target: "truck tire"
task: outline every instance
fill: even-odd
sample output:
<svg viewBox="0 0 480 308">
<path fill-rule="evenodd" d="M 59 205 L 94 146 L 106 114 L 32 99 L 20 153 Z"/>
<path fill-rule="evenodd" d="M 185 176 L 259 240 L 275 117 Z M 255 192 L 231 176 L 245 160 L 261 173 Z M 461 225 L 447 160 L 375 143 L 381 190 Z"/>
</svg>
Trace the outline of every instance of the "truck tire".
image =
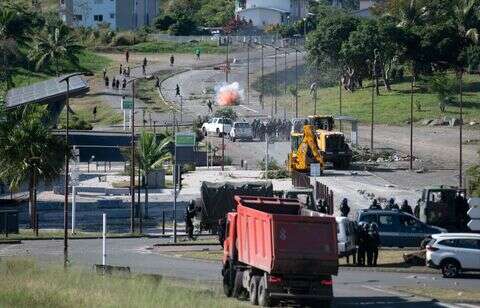
<svg viewBox="0 0 480 308">
<path fill-rule="evenodd" d="M 260 281 L 258 287 L 258 302 L 260 306 L 266 307 L 270 307 L 272 303 L 271 299 L 267 292 L 267 285 L 266 278 L 267 277 L 263 276 Z"/>
<path fill-rule="evenodd" d="M 249 299 L 251 304 L 254 305 L 258 305 L 258 286 L 260 281 L 260 277 L 256 276 L 253 276 L 250 281 L 249 290 Z"/>
<path fill-rule="evenodd" d="M 243 273 L 244 272 L 236 270 L 238 271 L 235 271 L 235 277 L 233 287 L 232 297 L 239 299 L 243 298 L 246 294 L 246 290 L 243 287 L 242 281 L 243 279 Z"/>
</svg>

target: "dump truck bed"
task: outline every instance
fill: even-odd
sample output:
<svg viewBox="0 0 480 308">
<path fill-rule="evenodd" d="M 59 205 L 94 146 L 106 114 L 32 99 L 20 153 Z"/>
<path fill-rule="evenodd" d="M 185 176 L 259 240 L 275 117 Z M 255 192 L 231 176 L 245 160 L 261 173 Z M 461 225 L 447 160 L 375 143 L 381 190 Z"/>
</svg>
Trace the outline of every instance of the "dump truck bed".
<svg viewBox="0 0 480 308">
<path fill-rule="evenodd" d="M 336 222 L 333 216 L 302 216 L 301 205 L 297 200 L 244 196 L 236 196 L 237 207 L 238 259 L 243 263 L 270 273 L 293 274 L 298 275 L 304 273 L 308 275 L 325 275 L 337 274 L 338 270 L 337 241 L 336 234 Z"/>
</svg>

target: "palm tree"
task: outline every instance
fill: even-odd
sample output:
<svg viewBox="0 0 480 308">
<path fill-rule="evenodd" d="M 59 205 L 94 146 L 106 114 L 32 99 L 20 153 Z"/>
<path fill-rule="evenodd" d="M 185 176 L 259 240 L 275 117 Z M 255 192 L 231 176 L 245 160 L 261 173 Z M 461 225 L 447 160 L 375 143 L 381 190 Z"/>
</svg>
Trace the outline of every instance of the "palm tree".
<svg viewBox="0 0 480 308">
<path fill-rule="evenodd" d="M 29 199 L 29 209 L 31 221 L 34 221 L 32 216 L 36 211 L 36 190 L 38 185 L 39 179 L 50 180 L 54 179 L 61 173 L 64 166 L 65 145 L 63 140 L 56 137 L 51 134 L 49 127 L 45 125 L 45 119 L 47 112 L 46 107 L 28 106 L 23 110 L 18 110 L 7 113 L 5 110 L 0 110 L 0 149 L 0 179 L 4 182 L 9 184 L 10 190 L 18 190 L 23 183 L 28 183 Z"/>
<path fill-rule="evenodd" d="M 408 41 L 405 53 L 411 64 L 411 70 L 412 76 L 410 94 L 410 170 L 413 170 L 413 125 L 414 117 L 413 119 L 414 91 L 415 81 L 418 73 L 417 68 L 417 62 L 418 52 L 417 48 L 419 44 L 419 40 L 415 33 L 415 28 L 419 26 L 422 22 L 423 17 L 427 14 L 426 8 L 419 6 L 415 0 L 411 0 L 410 2 L 400 8 L 399 17 L 400 21 L 397 26 L 400 28 L 404 29 L 410 38 Z"/>
<path fill-rule="evenodd" d="M 72 31 L 66 26 L 62 24 L 52 26 L 46 26 L 44 30 L 37 34 L 31 37 L 32 41 L 30 45 L 29 59 L 35 62 L 36 68 L 37 71 L 44 67 L 50 63 L 54 63 L 55 72 L 58 75 L 60 71 L 60 65 L 61 61 L 66 60 L 74 64 L 78 64 L 78 54 L 84 47 L 80 45 Z"/>
<path fill-rule="evenodd" d="M 171 151 L 173 143 L 173 138 L 170 136 L 165 136 L 159 139 L 156 134 L 143 131 L 140 137 L 138 156 L 139 167 L 144 178 L 143 184 L 145 191 L 145 216 L 148 217 L 148 177 L 152 171 L 157 170 L 162 168 L 164 162 L 172 158 L 172 153 Z"/>
</svg>

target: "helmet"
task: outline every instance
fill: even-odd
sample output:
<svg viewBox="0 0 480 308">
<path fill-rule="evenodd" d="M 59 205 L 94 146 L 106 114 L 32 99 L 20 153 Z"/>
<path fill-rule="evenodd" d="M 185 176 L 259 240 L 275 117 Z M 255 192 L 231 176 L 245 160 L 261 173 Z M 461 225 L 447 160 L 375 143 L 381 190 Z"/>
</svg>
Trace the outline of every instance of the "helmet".
<svg viewBox="0 0 480 308">
<path fill-rule="evenodd" d="M 402 206 L 408 206 L 408 202 L 405 198 L 405 200 L 403 200 Z"/>
<path fill-rule="evenodd" d="M 344 205 L 348 205 L 348 201 L 347 198 L 345 198 L 343 199 L 341 204 Z"/>
<path fill-rule="evenodd" d="M 390 198 L 389 200 L 389 204 L 392 205 L 395 203 L 395 199 L 394 198 Z"/>
</svg>

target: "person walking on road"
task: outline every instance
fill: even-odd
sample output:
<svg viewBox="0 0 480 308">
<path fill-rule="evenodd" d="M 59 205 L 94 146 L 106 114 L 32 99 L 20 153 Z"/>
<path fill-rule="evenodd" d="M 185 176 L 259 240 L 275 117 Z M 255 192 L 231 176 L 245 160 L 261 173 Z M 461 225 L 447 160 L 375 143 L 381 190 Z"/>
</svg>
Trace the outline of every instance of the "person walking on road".
<svg viewBox="0 0 480 308">
<path fill-rule="evenodd" d="M 117 78 L 115 87 L 118 91 L 120 87 L 120 80 L 118 79 Z"/>
<path fill-rule="evenodd" d="M 93 121 L 96 122 L 97 110 L 97 106 L 94 106 L 92 113 L 93 113 Z M 113 85 L 113 82 L 112 83 Z"/>
<path fill-rule="evenodd" d="M 123 69 L 123 65 L 121 64 L 120 63 L 119 71 L 119 75 L 122 75 L 124 71 Z"/>
<path fill-rule="evenodd" d="M 362 222 L 358 225 L 357 232 L 358 245 L 357 254 L 357 265 L 360 266 L 365 266 L 365 262 L 366 246 L 368 234 L 368 224 L 364 222 Z"/>
<path fill-rule="evenodd" d="M 129 55 L 129 50 L 127 49 L 125 53 L 126 64 L 127 63 L 129 63 L 129 59 L 130 53 Z"/>
<path fill-rule="evenodd" d="M 122 82 L 122 90 L 125 90 L 127 82 L 125 78 L 124 78 Z"/>
<path fill-rule="evenodd" d="M 187 208 L 186 209 L 185 215 L 186 233 L 189 239 L 193 239 L 193 234 L 194 228 L 192 220 L 193 220 L 195 213 L 195 201 L 193 200 L 191 200 Z"/>
<path fill-rule="evenodd" d="M 170 57 L 170 66 L 173 66 L 174 64 L 175 59 L 173 53 Z"/>
<path fill-rule="evenodd" d="M 198 47 L 195 51 L 196 59 L 197 61 L 201 59 L 200 58 L 201 52 L 199 48 Z"/>
<path fill-rule="evenodd" d="M 104 79 L 105 83 L 105 86 L 108 87 L 109 87 L 109 77 L 107 76 L 106 75 Z"/>
<path fill-rule="evenodd" d="M 107 72 L 106 68 L 104 66 L 103 73 L 103 78 L 105 79 Z"/>
<path fill-rule="evenodd" d="M 207 105 L 209 109 L 209 111 L 210 113 L 214 111 L 213 110 L 212 106 L 213 104 L 211 100 L 209 99 L 207 103 Z"/>
<path fill-rule="evenodd" d="M 347 218 L 350 211 L 350 207 L 348 205 L 348 200 L 345 198 L 344 197 L 340 206 L 340 211 L 342 216 Z"/>
<path fill-rule="evenodd" d="M 411 206 L 409 205 L 407 200 L 404 200 L 400 208 L 400 211 L 413 215 L 413 211 Z"/>
<path fill-rule="evenodd" d="M 180 88 L 178 84 L 176 84 L 175 93 L 176 91 L 176 96 L 180 96 Z"/>
<path fill-rule="evenodd" d="M 160 81 L 158 76 L 157 75 L 156 80 L 155 87 L 158 88 L 160 88 Z"/>
</svg>

